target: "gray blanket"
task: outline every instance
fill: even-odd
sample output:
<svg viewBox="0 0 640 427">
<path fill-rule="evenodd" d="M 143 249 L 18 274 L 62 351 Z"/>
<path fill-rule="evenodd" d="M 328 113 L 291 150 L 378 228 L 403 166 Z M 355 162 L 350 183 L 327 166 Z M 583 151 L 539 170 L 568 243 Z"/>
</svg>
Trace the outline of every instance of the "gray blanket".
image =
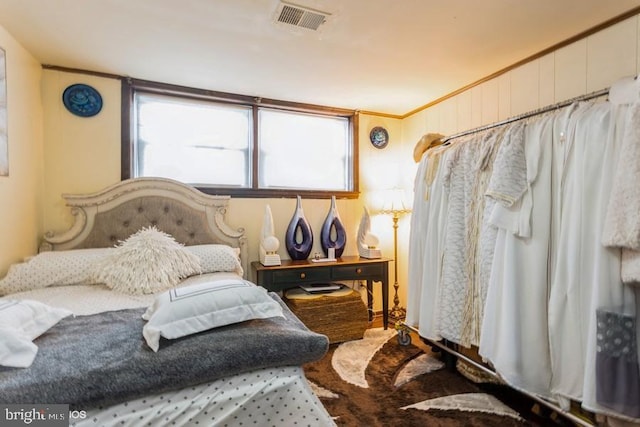
<svg viewBox="0 0 640 427">
<path fill-rule="evenodd" d="M 219 328 L 175 340 L 161 340 L 159 352 L 155 353 L 147 346 L 142 336 L 144 321 L 140 318 L 145 309 L 130 309 L 64 319 L 34 342 L 40 347 L 36 359 L 30 368 L 22 369 L 0 367 L 0 403 L 52 403 L 70 404 L 72 408 L 85 409 L 119 403 L 149 394 L 182 388 L 262 368 L 300 365 L 320 358 L 327 352 L 328 340 L 326 336 L 311 332 L 290 311 L 277 295 L 271 294 L 282 306 L 286 317 L 249 321 Z"/>
</svg>

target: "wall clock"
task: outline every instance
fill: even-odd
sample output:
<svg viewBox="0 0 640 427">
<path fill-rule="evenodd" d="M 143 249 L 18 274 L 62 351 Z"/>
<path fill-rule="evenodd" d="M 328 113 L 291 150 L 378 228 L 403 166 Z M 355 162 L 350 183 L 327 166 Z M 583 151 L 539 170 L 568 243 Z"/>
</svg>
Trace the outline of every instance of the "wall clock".
<svg viewBox="0 0 640 427">
<path fill-rule="evenodd" d="M 370 140 L 373 146 L 380 149 L 386 147 L 389 141 L 389 136 L 387 130 L 382 127 L 378 126 L 371 129 L 370 134 Z"/>
<path fill-rule="evenodd" d="M 63 103 L 68 110 L 73 114 L 82 117 L 89 117 L 94 116 L 99 113 L 102 107 L 102 98 L 98 91 L 89 85 L 83 84 L 74 84 L 67 87 L 64 91 L 62 97 Z"/>
</svg>

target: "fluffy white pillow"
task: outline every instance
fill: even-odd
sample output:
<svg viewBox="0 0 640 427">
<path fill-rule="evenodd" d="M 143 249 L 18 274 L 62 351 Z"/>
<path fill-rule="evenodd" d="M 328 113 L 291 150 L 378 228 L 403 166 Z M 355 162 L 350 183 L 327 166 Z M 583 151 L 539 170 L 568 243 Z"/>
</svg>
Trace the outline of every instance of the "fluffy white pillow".
<svg viewBox="0 0 640 427">
<path fill-rule="evenodd" d="M 36 301 L 24 300 L 0 299 L 0 366 L 25 368 L 31 365 L 36 355 L 38 348 L 32 341 L 55 325 L 62 319 L 72 314 L 70 311 L 59 308 L 55 308 Z"/>
<path fill-rule="evenodd" d="M 240 260 L 240 252 L 239 248 L 234 248 L 227 245 L 219 244 L 206 244 L 202 245 L 185 246 L 186 249 L 199 257 L 202 269 L 202 273 L 225 272 L 234 272 L 241 276 L 243 275 L 243 269 Z"/>
<path fill-rule="evenodd" d="M 2 298 L 0 301 L 0 327 L 7 329 L 11 329 L 20 335 L 32 340 L 36 338 L 56 324 L 62 319 L 73 314 L 69 311 L 61 308 L 52 307 L 34 300 L 15 300 Z"/>
<path fill-rule="evenodd" d="M 42 252 L 21 263 L 11 265 L 8 272 L 0 282 L 0 295 L 2 295 L 53 286 L 68 285 L 86 285 L 96 283 L 92 280 L 91 271 L 94 263 L 104 258 L 115 249 L 111 248 L 101 248 L 97 249 L 81 249 L 61 251 Z"/>
<path fill-rule="evenodd" d="M 154 351 L 158 351 L 160 337 L 174 339 L 210 329 L 252 319 L 258 319 L 283 316 L 282 308 L 279 303 L 270 297 L 265 289 L 245 280 L 239 279 L 231 279 L 211 281 L 207 277 L 202 277 L 200 282 L 193 285 L 172 289 L 157 296 L 154 302 L 143 315 L 143 319 L 149 320 L 143 329 L 143 335 L 150 348 Z"/>
<path fill-rule="evenodd" d="M 96 281 L 104 283 L 115 291 L 135 295 L 160 292 L 176 286 L 181 279 L 201 272 L 200 260 L 197 256 L 186 250 L 184 246 L 175 241 L 173 237 L 153 227 L 142 229 L 119 244 L 113 252 L 95 265 L 93 277 Z"/>
</svg>

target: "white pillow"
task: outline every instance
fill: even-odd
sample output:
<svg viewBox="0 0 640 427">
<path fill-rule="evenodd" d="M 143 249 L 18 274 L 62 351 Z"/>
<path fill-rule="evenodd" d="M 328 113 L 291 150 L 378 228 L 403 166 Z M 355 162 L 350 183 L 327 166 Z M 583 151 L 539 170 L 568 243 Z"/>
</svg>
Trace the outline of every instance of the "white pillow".
<svg viewBox="0 0 640 427">
<path fill-rule="evenodd" d="M 243 269 L 240 260 L 240 249 L 221 244 L 207 244 L 203 245 L 184 246 L 186 249 L 199 257 L 202 269 L 202 273 L 223 272 L 234 272 L 241 276 L 243 275 Z"/>
<path fill-rule="evenodd" d="M 0 295 L 54 286 L 67 285 L 86 285 L 95 283 L 91 277 L 91 271 L 94 264 L 115 249 L 111 248 L 99 248 L 97 249 L 81 249 L 62 251 L 43 252 L 31 257 L 27 261 L 10 266 L 8 273 L 0 282 Z"/>
<path fill-rule="evenodd" d="M 211 281 L 204 276 L 200 283 L 188 286 L 172 289 L 157 296 L 154 302 L 143 315 L 143 319 L 149 320 L 143 329 L 143 335 L 148 345 L 154 351 L 158 351 L 160 337 L 174 339 L 210 329 L 252 319 L 260 319 L 280 316 L 284 317 L 280 304 L 270 297 L 265 289 L 245 280 L 239 279 L 232 279 Z"/>
<path fill-rule="evenodd" d="M 134 295 L 154 293 L 166 290 L 176 286 L 181 279 L 201 272 L 200 260 L 197 256 L 188 251 L 171 236 L 153 227 L 142 229 L 119 244 L 113 252 L 95 265 L 93 277 L 97 281 L 104 283 L 115 291 Z"/>
<path fill-rule="evenodd" d="M 62 319 L 73 313 L 65 309 L 53 307 L 34 300 L 15 300 L 2 298 L 0 301 L 0 327 L 13 330 L 20 335 L 32 340 L 36 338 L 56 324 Z"/>
<path fill-rule="evenodd" d="M 17 332 L 10 329 L 0 327 L 0 366 L 23 368 L 29 367 L 33 362 L 38 350 L 37 346 L 24 336 L 20 336 Z"/>
</svg>

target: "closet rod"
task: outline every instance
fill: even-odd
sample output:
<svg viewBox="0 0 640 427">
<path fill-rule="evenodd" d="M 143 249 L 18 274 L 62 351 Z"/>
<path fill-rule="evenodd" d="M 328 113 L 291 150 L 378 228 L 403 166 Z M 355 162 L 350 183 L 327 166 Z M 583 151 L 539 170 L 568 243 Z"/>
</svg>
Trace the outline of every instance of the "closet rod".
<svg viewBox="0 0 640 427">
<path fill-rule="evenodd" d="M 568 106 L 576 102 L 588 100 L 608 95 L 610 89 L 606 88 L 598 91 L 576 97 L 551 105 L 547 106 L 497 122 L 457 133 L 442 139 L 442 142 L 445 143 L 453 139 L 479 132 L 531 117 Z"/>
</svg>

